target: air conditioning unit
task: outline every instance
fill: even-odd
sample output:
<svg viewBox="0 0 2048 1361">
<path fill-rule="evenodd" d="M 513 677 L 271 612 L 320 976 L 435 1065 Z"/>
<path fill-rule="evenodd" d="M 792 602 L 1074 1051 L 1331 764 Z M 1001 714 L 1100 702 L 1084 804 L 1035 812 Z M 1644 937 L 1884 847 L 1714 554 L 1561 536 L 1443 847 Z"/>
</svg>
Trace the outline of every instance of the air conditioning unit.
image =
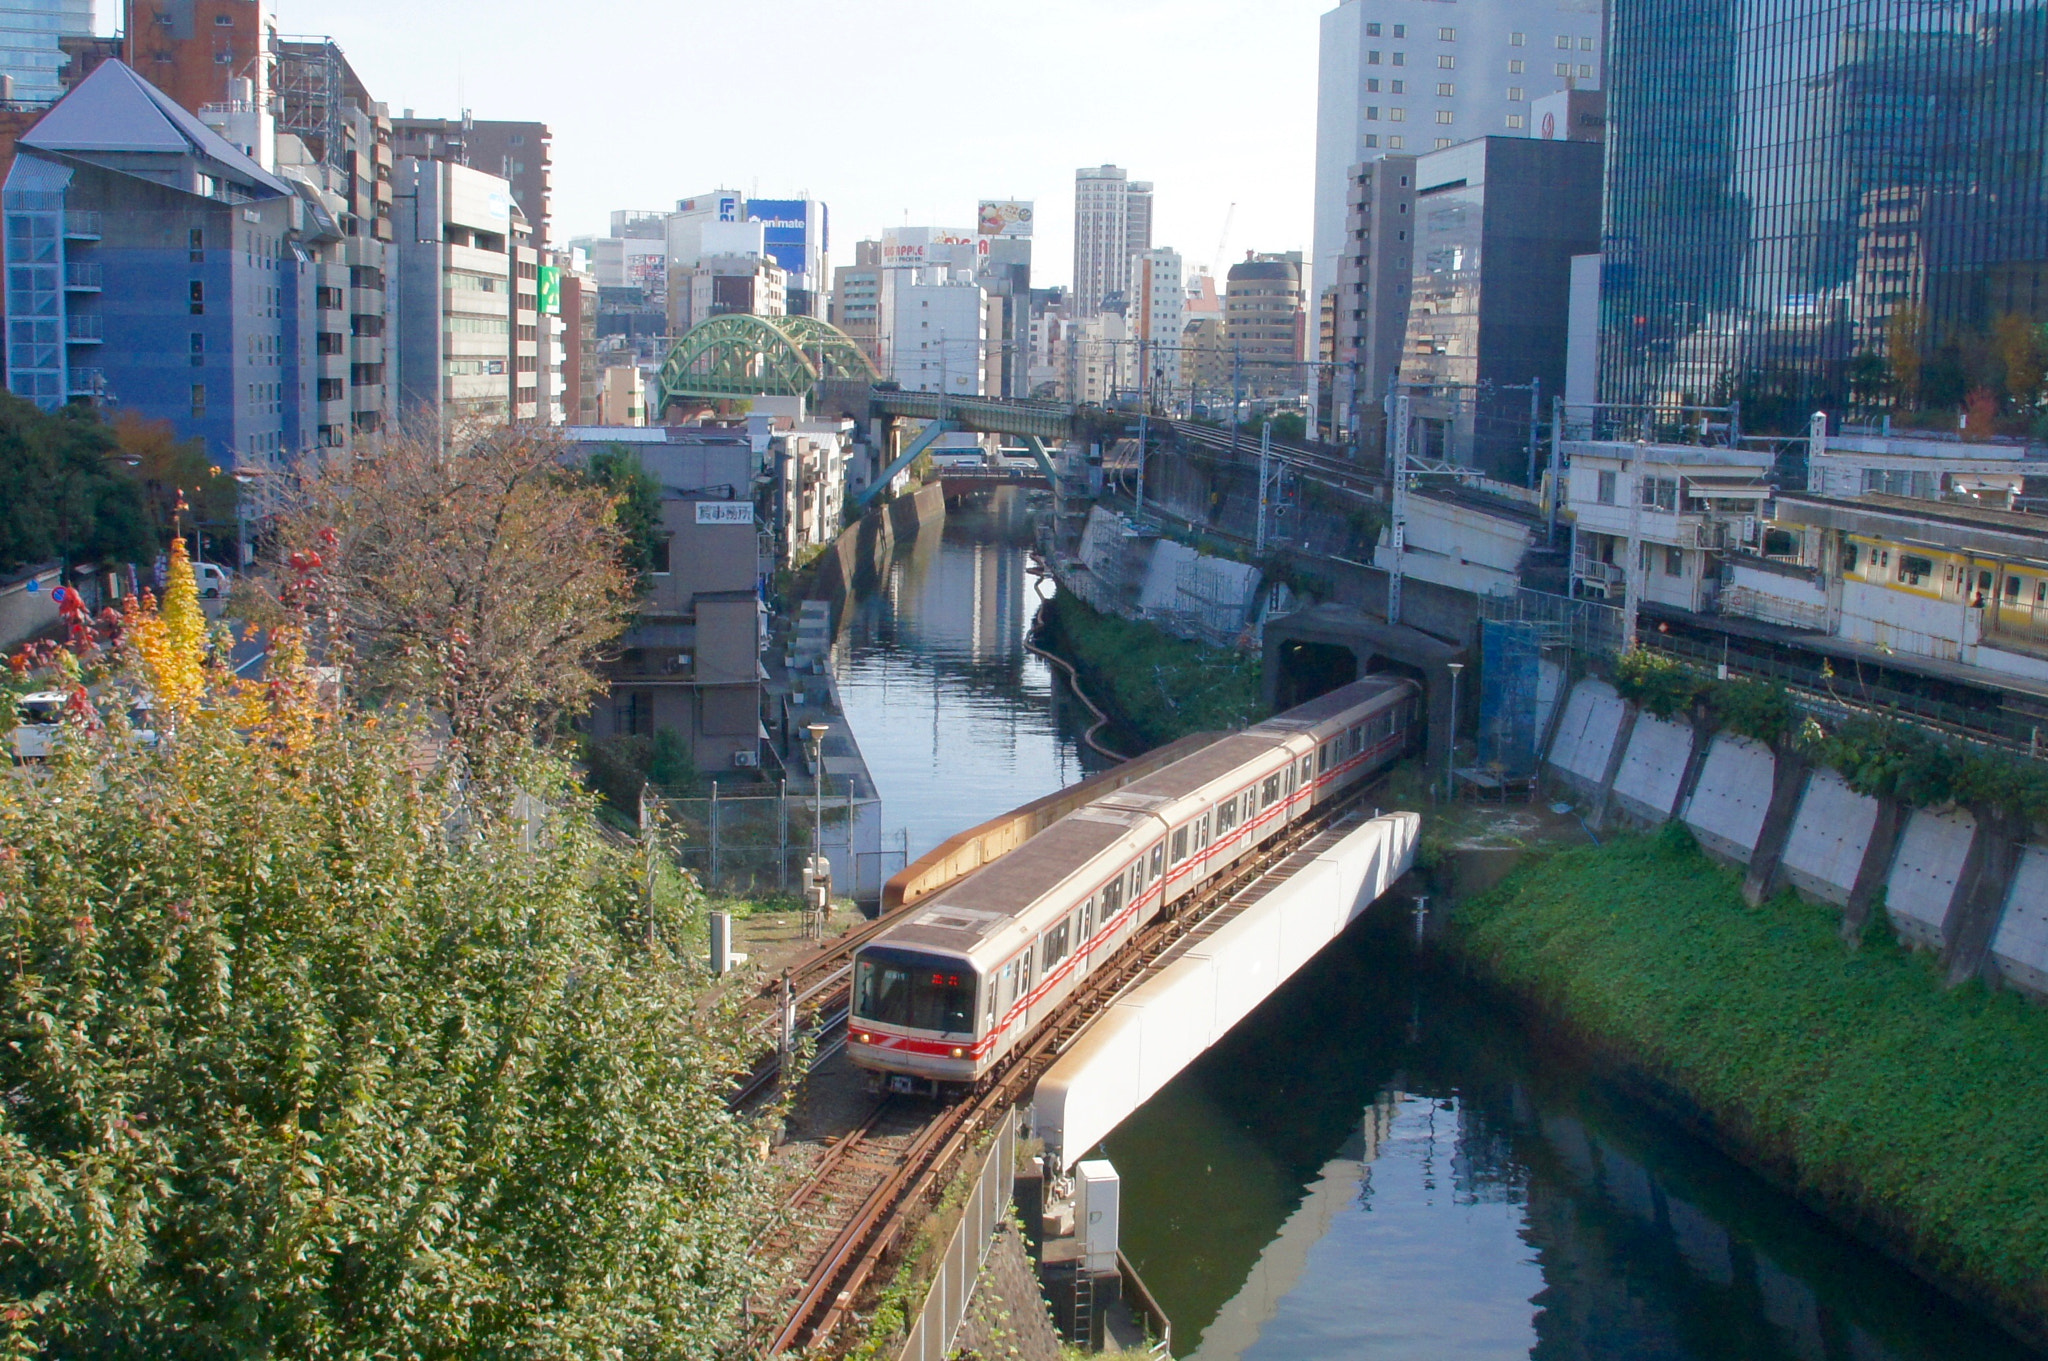
<svg viewBox="0 0 2048 1361">
<path fill-rule="evenodd" d="M 743 751 L 733 753 L 733 767 L 738 768 L 758 768 L 760 763 L 758 751 Z"/>
</svg>

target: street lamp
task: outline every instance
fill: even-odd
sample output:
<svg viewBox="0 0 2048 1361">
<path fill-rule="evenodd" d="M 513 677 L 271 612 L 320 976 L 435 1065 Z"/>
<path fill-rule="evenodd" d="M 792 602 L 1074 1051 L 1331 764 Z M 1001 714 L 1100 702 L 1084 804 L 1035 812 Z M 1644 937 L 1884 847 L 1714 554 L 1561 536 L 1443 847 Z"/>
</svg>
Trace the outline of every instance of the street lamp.
<svg viewBox="0 0 2048 1361">
<path fill-rule="evenodd" d="M 1451 680 L 1451 699 L 1446 752 L 1446 781 L 1445 790 L 1447 802 L 1454 801 L 1455 794 L 1454 771 L 1457 736 L 1459 679 L 1465 664 L 1452 662 L 1448 664 Z"/>
<path fill-rule="evenodd" d="M 824 915 L 829 908 L 830 896 L 829 871 L 825 867 L 822 846 L 822 815 L 825 775 L 823 767 L 822 745 L 829 726 L 820 720 L 807 725 L 814 783 L 814 823 L 813 852 L 808 872 L 805 877 L 809 900 L 806 905 L 810 912 L 816 913 L 821 935 Z"/>
</svg>

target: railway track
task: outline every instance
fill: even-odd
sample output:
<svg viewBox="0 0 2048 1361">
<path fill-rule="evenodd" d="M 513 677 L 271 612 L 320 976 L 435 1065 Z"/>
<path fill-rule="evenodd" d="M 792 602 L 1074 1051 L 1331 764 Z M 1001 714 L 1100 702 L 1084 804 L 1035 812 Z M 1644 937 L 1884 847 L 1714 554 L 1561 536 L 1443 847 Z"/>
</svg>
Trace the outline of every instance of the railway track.
<svg viewBox="0 0 2048 1361">
<path fill-rule="evenodd" d="M 923 1123 L 903 1141 L 899 1162 L 874 1182 L 835 1235 L 808 1255 L 801 1290 L 783 1298 L 789 1307 L 772 1333 L 761 1329 L 763 1355 L 773 1356 L 829 1341 L 850 1316 L 863 1291 L 920 1208 L 948 1184 L 976 1139 L 1029 1094 L 1044 1071 L 1082 1034 L 1100 1009 L 1150 974 L 1183 942 L 1206 933 L 1243 908 L 1234 900 L 1266 879 L 1276 881 L 1299 866 L 1290 863 L 1310 841 L 1359 817 L 1368 797 L 1384 786 L 1382 777 L 1290 828 L 1211 883 L 1171 917 L 1157 921 L 1129 941 L 971 1093 L 943 1106 L 916 1098 L 884 1097 L 843 1154 L 846 1139 L 829 1150 L 812 1176 L 791 1200 L 784 1218 L 798 1220 L 823 1192 L 805 1193 L 816 1182 L 848 1175 L 834 1165 L 835 1154 L 847 1161 L 877 1147 L 871 1130 L 892 1112 Z"/>
</svg>

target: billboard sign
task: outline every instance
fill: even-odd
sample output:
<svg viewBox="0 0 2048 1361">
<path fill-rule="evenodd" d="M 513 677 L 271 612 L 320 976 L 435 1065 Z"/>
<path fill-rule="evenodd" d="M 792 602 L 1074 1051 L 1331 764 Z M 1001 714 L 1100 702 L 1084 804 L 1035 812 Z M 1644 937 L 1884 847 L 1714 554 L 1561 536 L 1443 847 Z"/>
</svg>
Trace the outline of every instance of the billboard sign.
<svg viewBox="0 0 2048 1361">
<path fill-rule="evenodd" d="M 677 201 L 677 213 L 685 215 L 701 214 L 715 217 L 719 222 L 737 222 L 742 220 L 742 198 L 736 193 L 719 193 L 698 196 Z"/>
<path fill-rule="evenodd" d="M 963 267 L 989 253 L 988 238 L 954 229 L 905 228 L 884 230 L 881 264 L 883 268 L 914 268 L 932 265 Z"/>
<path fill-rule="evenodd" d="M 982 236 L 1011 237 L 1031 237 L 1033 227 L 1033 203 L 1029 201 L 995 201 L 985 200 L 980 202 L 978 214 L 978 234 Z"/>
<path fill-rule="evenodd" d="M 556 266 L 543 265 L 538 268 L 537 281 L 537 306 L 539 314 L 549 316 L 559 316 L 561 312 L 561 270 Z"/>
<path fill-rule="evenodd" d="M 696 502 L 695 507 L 695 524 L 700 525 L 739 525 L 750 526 L 755 523 L 753 503 L 748 502 Z"/>
<path fill-rule="evenodd" d="M 828 249 L 824 205 L 808 200 L 750 199 L 747 204 L 747 220 L 763 226 L 766 253 L 789 274 L 807 276 L 819 267 L 819 257 Z"/>
</svg>

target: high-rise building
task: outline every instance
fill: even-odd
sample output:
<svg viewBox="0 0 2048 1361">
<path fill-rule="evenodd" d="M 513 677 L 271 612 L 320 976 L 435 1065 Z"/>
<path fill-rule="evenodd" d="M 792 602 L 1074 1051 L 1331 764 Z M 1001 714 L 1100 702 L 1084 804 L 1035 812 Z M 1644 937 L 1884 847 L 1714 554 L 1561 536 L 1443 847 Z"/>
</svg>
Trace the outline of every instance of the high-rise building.
<svg viewBox="0 0 2048 1361">
<path fill-rule="evenodd" d="M 777 199 L 748 198 L 745 202 L 746 219 L 762 226 L 764 250 L 785 273 L 789 315 L 826 317 L 829 311 L 828 291 L 832 282 L 830 259 L 830 221 L 828 205 L 811 198 Z"/>
<path fill-rule="evenodd" d="M 405 413 L 420 411 L 442 420 L 540 420 L 538 312 L 538 256 L 528 227 L 505 179 L 444 160 L 405 158 L 399 162 L 395 215 L 398 302 L 394 310 L 399 356 L 400 403 Z"/>
<path fill-rule="evenodd" d="M 1332 425 L 1345 432 L 1378 428 L 1382 400 L 1398 373 L 1408 316 L 1414 254 L 1416 158 L 1402 153 L 1389 153 L 1352 167 L 1345 238 L 1332 291 L 1325 294 L 1333 305 L 1331 352 Z"/>
<path fill-rule="evenodd" d="M 1126 171 L 1113 165 L 1080 169 L 1076 174 L 1074 273 L 1074 304 L 1077 317 L 1091 316 L 1102 310 L 1111 295 L 1127 295 L 1131 256 L 1151 249 L 1153 186 L 1147 182 L 1131 182 Z"/>
<path fill-rule="evenodd" d="M 2048 23 L 2039 9 L 1972 0 L 1931 10 L 1888 0 L 1768 0 L 1756 5 L 1636 0 L 1613 9 L 1600 360 L 1602 401 L 1663 405 L 1740 399 L 1744 425 L 1802 428 L 1813 409 L 1959 409 L 1975 389 L 2004 404 L 2012 398 L 1996 337 L 2038 330 L 2048 310 Z"/>
<path fill-rule="evenodd" d="M 1171 249 L 1159 248 L 1133 255 L 1131 263 L 1130 304 L 1125 314 L 1137 349 L 1136 361 L 1141 384 L 1154 404 L 1169 405 L 1177 403 L 1183 384 L 1182 345 L 1186 316 L 1186 292 L 1180 255 Z"/>
<path fill-rule="evenodd" d="M 881 248 L 880 241 L 857 242 L 855 264 L 835 267 L 831 293 L 829 320 L 859 344 L 874 361 L 880 362 L 879 328 L 880 318 L 880 296 L 884 273 L 879 263 Z"/>
<path fill-rule="evenodd" d="M 1532 380 L 1538 409 L 1564 391 L 1572 259 L 1598 247 L 1602 146 L 1592 142 L 1490 136 L 1415 158 L 1413 274 L 1399 380 L 1415 394 L 1416 448 L 1430 455 L 1477 467 L 1501 481 L 1525 482 L 1529 475 Z"/>
<path fill-rule="evenodd" d="M 1560 89 L 1601 87 L 1604 49 L 1601 6 L 1580 0 L 1465 0 L 1448 6 L 1435 0 L 1345 0 L 1321 19 L 1312 273 L 1315 297 L 1336 286 L 1348 210 L 1352 166 L 1387 152 L 1417 154 L 1485 136 L 1525 136 L 1534 132 L 1531 102 Z"/>
<path fill-rule="evenodd" d="M 320 317 L 302 254 L 339 238 L 339 229 L 314 186 L 272 175 L 118 60 L 102 64 L 21 139 L 3 192 L 4 246 L 9 263 L 7 375 L 9 390 L 50 410 L 75 399 L 108 404 L 169 423 L 179 437 L 201 441 L 209 457 L 242 470 L 283 467 L 318 442 L 319 410 L 311 387 Z"/>
<path fill-rule="evenodd" d="M 62 46 L 62 39 L 90 37 L 94 20 L 92 0 L 7 0 L 0 4 L 0 76 L 6 77 L 6 89 L 0 93 L 3 102 L 29 102 L 54 101 L 64 91 L 63 76 L 71 59 Z"/>
<path fill-rule="evenodd" d="M 905 390 L 939 392 L 961 396 L 978 396 L 987 393 L 987 294 L 967 272 L 932 266 L 920 269 L 892 271 L 888 294 L 891 304 L 891 328 L 889 332 L 889 373 Z"/>
<path fill-rule="evenodd" d="M 1251 396 L 1297 395 L 1306 389 L 1302 367 L 1306 323 L 1301 252 L 1249 255 L 1227 271 L 1225 295 L 1225 339 L 1237 384 Z"/>
<path fill-rule="evenodd" d="M 534 247 L 544 249 L 551 243 L 552 133 L 546 124 L 535 122 L 476 120 L 466 113 L 459 119 L 418 118 L 409 110 L 392 124 L 396 156 L 448 161 L 502 178 L 511 185 L 513 197 L 532 229 Z"/>
<path fill-rule="evenodd" d="M 976 280 L 988 295 L 990 351 L 988 362 L 990 395 L 1018 398 L 1030 395 L 1032 206 L 1026 202 L 984 202 L 979 230 Z"/>
<path fill-rule="evenodd" d="M 124 33 L 126 62 L 145 80 L 191 112 L 235 99 L 233 81 L 248 81 L 252 102 L 267 105 L 270 99 L 272 55 L 276 45 L 274 16 L 269 0 L 126 0 Z"/>
<path fill-rule="evenodd" d="M 565 422 L 573 427 L 598 424 L 601 387 L 597 342 L 599 295 L 596 279 L 583 267 L 587 262 L 579 251 L 559 252 L 555 260 L 560 289 L 561 357 L 561 405 Z"/>
</svg>

